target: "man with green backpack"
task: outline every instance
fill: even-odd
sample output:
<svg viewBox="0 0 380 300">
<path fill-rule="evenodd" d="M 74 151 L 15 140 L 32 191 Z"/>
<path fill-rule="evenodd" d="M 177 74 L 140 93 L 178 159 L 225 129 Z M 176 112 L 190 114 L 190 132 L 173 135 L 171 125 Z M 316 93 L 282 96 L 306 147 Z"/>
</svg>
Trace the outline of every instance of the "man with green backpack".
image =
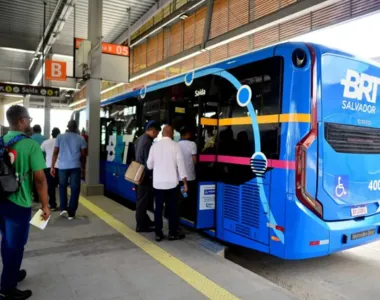
<svg viewBox="0 0 380 300">
<path fill-rule="evenodd" d="M 50 214 L 48 203 L 47 185 L 44 170 L 46 167 L 42 151 L 38 143 L 31 139 L 26 135 L 31 129 L 30 125 L 32 121 L 26 108 L 16 105 L 9 108 L 6 114 L 10 126 L 10 130 L 5 136 L 0 138 L 0 231 L 2 236 L 1 251 L 3 266 L 0 289 L 0 299 L 5 300 L 19 300 L 28 299 L 32 294 L 31 290 L 21 291 L 17 289 L 17 284 L 26 277 L 26 271 L 21 269 L 21 265 L 25 246 L 28 239 L 31 214 L 32 200 L 33 180 L 34 180 L 42 207 L 43 213 L 42 218 L 46 220 L 49 218 Z"/>
</svg>

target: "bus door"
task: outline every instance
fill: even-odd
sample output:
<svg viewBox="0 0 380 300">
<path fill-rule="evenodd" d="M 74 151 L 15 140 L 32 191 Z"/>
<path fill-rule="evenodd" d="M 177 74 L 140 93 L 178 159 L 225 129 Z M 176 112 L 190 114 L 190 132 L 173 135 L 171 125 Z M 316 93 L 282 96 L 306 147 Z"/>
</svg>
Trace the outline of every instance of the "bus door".
<svg viewBox="0 0 380 300">
<path fill-rule="evenodd" d="M 211 97 L 206 97 L 200 96 L 199 98 L 198 130 L 197 137 L 198 157 L 197 170 L 198 192 L 198 197 L 196 207 L 196 229 L 210 229 L 215 228 L 216 210 L 216 191 L 217 173 L 216 169 L 217 159 L 217 143 L 219 106 L 217 102 L 209 101 Z"/>
</svg>

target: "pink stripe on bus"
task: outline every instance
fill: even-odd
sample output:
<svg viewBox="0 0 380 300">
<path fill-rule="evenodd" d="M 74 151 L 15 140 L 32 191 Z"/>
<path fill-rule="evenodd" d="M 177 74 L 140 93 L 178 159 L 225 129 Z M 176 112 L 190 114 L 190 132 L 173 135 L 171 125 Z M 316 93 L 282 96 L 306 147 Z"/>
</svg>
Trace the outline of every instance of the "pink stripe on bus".
<svg viewBox="0 0 380 300">
<path fill-rule="evenodd" d="M 222 155 L 218 155 L 218 162 L 225 163 L 241 165 L 250 165 L 250 158 L 248 157 L 227 156 Z"/>
<path fill-rule="evenodd" d="M 250 165 L 250 158 L 244 157 L 231 156 L 219 155 L 218 158 L 218 162 L 231 164 L 244 165 Z M 295 162 L 293 161 L 279 160 L 268 159 L 268 167 L 270 168 L 287 169 L 295 170 Z M 209 154 L 203 154 L 201 155 L 200 156 L 200 162 L 215 162 L 216 160 L 216 155 Z"/>
</svg>

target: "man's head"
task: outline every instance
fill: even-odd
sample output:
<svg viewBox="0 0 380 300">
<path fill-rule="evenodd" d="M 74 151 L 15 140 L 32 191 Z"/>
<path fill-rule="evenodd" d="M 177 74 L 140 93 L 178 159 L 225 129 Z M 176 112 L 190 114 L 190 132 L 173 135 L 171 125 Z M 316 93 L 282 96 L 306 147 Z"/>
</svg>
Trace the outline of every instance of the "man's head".
<svg viewBox="0 0 380 300">
<path fill-rule="evenodd" d="M 78 131 L 78 125 L 76 121 L 74 120 L 70 120 L 68 123 L 67 127 L 70 132 L 74 132 L 77 133 Z"/>
<path fill-rule="evenodd" d="M 53 128 L 52 133 L 52 137 L 55 138 L 60 134 L 60 130 L 57 128 Z"/>
<path fill-rule="evenodd" d="M 152 138 L 153 139 L 157 138 L 158 135 L 161 129 L 159 125 L 156 121 L 150 121 L 146 126 L 146 134 Z"/>
<path fill-rule="evenodd" d="M 18 105 L 13 105 L 7 110 L 6 115 L 11 130 L 21 131 L 19 132 L 27 133 L 31 132 L 31 125 L 32 119 L 29 114 L 27 109 L 25 107 Z"/>
<path fill-rule="evenodd" d="M 34 125 L 33 128 L 33 133 L 41 134 L 42 131 L 41 126 L 37 124 L 38 125 Z"/>
<path fill-rule="evenodd" d="M 181 139 L 187 139 L 185 140 L 191 139 L 192 135 L 192 130 L 189 128 L 185 126 L 180 129 Z"/>
<path fill-rule="evenodd" d="M 173 127 L 169 125 L 166 125 L 163 129 L 163 131 L 162 136 L 164 137 L 168 137 L 172 139 L 173 139 L 174 133 Z"/>
</svg>

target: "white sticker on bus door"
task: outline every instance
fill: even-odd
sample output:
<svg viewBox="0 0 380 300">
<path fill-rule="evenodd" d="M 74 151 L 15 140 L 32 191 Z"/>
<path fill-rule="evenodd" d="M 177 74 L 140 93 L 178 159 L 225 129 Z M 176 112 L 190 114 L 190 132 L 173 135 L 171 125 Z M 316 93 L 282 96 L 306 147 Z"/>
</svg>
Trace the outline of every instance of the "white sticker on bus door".
<svg viewBox="0 0 380 300">
<path fill-rule="evenodd" d="M 213 184 L 208 184 L 206 185 L 200 185 L 200 195 L 199 202 L 200 200 L 199 206 L 199 210 L 211 210 L 215 209 L 215 185 Z"/>
</svg>

